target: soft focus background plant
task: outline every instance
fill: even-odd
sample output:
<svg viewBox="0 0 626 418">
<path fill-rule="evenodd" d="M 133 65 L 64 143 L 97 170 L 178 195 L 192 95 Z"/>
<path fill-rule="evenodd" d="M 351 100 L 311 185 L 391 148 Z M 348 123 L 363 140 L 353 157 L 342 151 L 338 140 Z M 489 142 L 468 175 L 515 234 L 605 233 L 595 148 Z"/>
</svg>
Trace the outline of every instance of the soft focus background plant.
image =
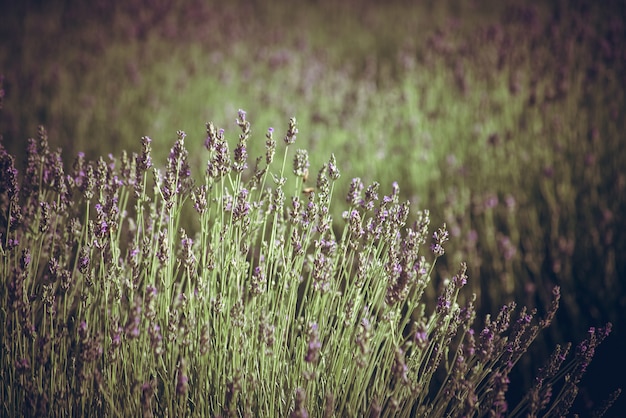
<svg viewBox="0 0 626 418">
<path fill-rule="evenodd" d="M 335 183 L 341 175 L 333 153 L 317 173 L 314 192 L 304 185 L 310 165 L 307 151 L 297 148 L 290 168 L 286 160 L 299 132 L 295 118 L 290 119 L 282 151 L 271 127 L 266 134 L 266 152 L 252 163 L 246 150 L 251 131 L 245 112 L 240 109 L 236 122 L 242 131 L 232 153 L 223 130 L 207 123 L 207 166 L 201 179 L 192 177 L 183 131 L 179 131 L 164 168 L 153 166 L 150 137 L 142 137 L 142 152 L 90 162 L 79 152 L 70 170 L 65 171 L 59 151 L 50 151 L 47 132 L 41 127 L 37 139 L 28 140 L 27 167 L 22 175 L 14 168 L 14 158 L 0 147 L 2 209 L 1 300 L 2 341 L 2 416 L 327 416 L 562 416 L 568 413 L 579 391 L 579 384 L 600 343 L 611 333 L 611 326 L 592 328 L 570 357 L 570 344 L 559 346 L 536 372 L 533 385 L 515 408 L 507 400 L 511 371 L 541 331 L 551 324 L 560 302 L 560 289 L 556 286 L 544 317 L 511 302 L 476 325 L 474 298 L 461 305 L 458 297 L 468 278 L 465 263 L 436 290 L 436 302 L 421 299 L 430 285 L 435 262 L 444 255 L 449 233 L 444 225 L 429 236 L 430 212 L 417 211 L 417 221 L 408 227 L 409 203 L 399 201 L 399 186 L 394 182 L 390 194 L 379 197 L 379 183 L 365 187 L 359 178 L 352 179 L 341 235 L 334 234 L 331 210 Z M 620 392 L 615 392 L 594 411 L 598 417 Z M 191 221 L 199 232 L 191 238 L 182 225 Z M 184 218 L 184 205 L 194 208 L 194 219 Z M 431 254 L 423 255 L 419 250 L 428 242 Z"/>
<path fill-rule="evenodd" d="M 287 116 L 296 114 L 313 167 L 320 167 L 332 149 L 344 170 L 361 177 L 366 184 L 376 180 L 384 186 L 401 179 L 401 198 L 430 209 L 435 226 L 446 222 L 452 238 L 445 257 L 438 262 L 444 277 L 453 275 L 461 261 L 468 261 L 469 291 L 460 297 L 477 292 L 476 306 L 480 313 L 495 312 L 508 300 L 540 309 L 550 302 L 553 285 L 561 286 L 562 306 L 534 360 L 540 363 L 553 343 L 581 339 L 587 327 L 613 322 L 614 334 L 601 349 L 599 360 L 624 377 L 624 273 L 625 153 L 622 143 L 626 111 L 624 103 L 625 11 L 620 1 L 464 2 L 451 1 L 414 3 L 402 2 L 299 2 L 297 7 L 259 2 L 199 2 L 137 1 L 124 4 L 68 2 L 4 2 L 0 20 L 0 71 L 4 76 L 5 105 L 0 120 L 5 145 L 23 166 L 25 137 L 36 136 L 36 126 L 43 123 L 51 133 L 52 150 L 59 146 L 85 152 L 89 158 L 140 150 L 138 137 L 151 135 L 156 159 L 164 161 L 172 139 L 167 133 L 186 128 L 192 168 L 204 166 L 201 150 L 206 134 L 197 120 L 210 120 L 228 128 L 238 107 L 245 107 L 258 130 L 273 125 L 279 133 L 287 130 Z M 604 378 L 590 386 L 601 393 L 582 393 L 594 403 L 619 383 Z M 336 192 L 344 196 L 351 185 L 348 178 L 335 181 Z M 248 146 L 252 154 L 263 153 L 264 141 L 252 141 Z M 333 217 L 338 222 L 344 209 L 338 205 Z M 519 377 L 529 385 L 531 377 Z"/>
</svg>

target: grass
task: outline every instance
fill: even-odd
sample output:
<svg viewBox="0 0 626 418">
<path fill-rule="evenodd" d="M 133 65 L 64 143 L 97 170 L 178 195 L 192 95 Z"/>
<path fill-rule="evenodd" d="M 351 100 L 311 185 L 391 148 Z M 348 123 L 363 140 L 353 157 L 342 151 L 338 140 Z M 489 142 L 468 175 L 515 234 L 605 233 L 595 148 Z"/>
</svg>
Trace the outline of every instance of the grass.
<svg viewBox="0 0 626 418">
<path fill-rule="evenodd" d="M 263 133 L 270 126 L 285 133 L 288 117 L 296 114 L 302 134 L 300 140 L 310 152 L 310 167 L 321 167 L 333 152 L 345 171 L 369 184 L 378 180 L 384 189 L 399 179 L 401 197 L 420 209 L 430 208 L 435 226 L 445 222 L 453 238 L 438 265 L 442 276 L 452 276 L 462 261 L 466 261 L 471 279 L 461 301 L 476 293 L 476 307 L 484 315 L 511 300 L 541 311 L 551 301 L 554 284 L 561 287 L 562 306 L 539 354 L 528 353 L 534 364 L 542 360 L 555 342 L 583 339 L 585 329 L 612 321 L 615 330 L 606 364 L 623 371 L 619 341 L 623 340 L 624 274 L 624 243 L 618 231 L 624 228 L 624 157 L 619 133 L 624 131 L 623 62 L 623 6 L 608 4 L 540 2 L 524 8 L 512 2 L 496 6 L 449 1 L 411 7 L 399 2 L 384 6 L 322 3 L 291 8 L 271 7 L 261 4 L 221 6 L 200 2 L 189 8 L 168 8 L 166 3 L 99 8 L 97 21 L 84 18 L 94 13 L 71 1 L 24 9 L 24 13 L 3 13 L 2 28 L 6 46 L 0 53 L 6 95 L 0 126 L 7 148 L 20 166 L 24 158 L 23 138 L 36 135 L 36 125 L 46 124 L 52 146 L 85 151 L 89 159 L 119 151 L 140 152 L 140 136 L 152 136 L 156 161 L 164 161 L 177 129 L 188 129 L 187 145 L 193 170 L 203 170 L 202 145 L 207 134 L 198 120 L 212 120 L 228 129 L 239 107 L 245 107 L 257 131 L 248 145 L 251 155 L 264 153 Z M 333 205 L 334 231 L 341 236 L 343 205 Z M 192 209 L 187 208 L 182 221 L 192 237 L 199 226 L 190 220 Z M 345 195 L 350 185 L 349 177 L 335 181 L 335 195 Z M 435 288 L 426 290 L 429 301 L 437 297 Z M 314 188 L 314 171 L 305 186 Z M 62 54 L 53 45 L 65 45 Z"/>
</svg>

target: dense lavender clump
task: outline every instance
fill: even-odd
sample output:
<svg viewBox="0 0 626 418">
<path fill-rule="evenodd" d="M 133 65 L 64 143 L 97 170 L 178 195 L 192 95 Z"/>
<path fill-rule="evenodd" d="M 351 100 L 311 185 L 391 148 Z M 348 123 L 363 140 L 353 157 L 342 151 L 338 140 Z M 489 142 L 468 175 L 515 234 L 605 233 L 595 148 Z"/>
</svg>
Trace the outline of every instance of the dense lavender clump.
<svg viewBox="0 0 626 418">
<path fill-rule="evenodd" d="M 340 174 L 334 154 L 319 170 L 314 190 L 307 190 L 309 159 L 305 150 L 295 150 L 292 177 L 284 168 L 298 131 L 295 117 L 289 121 L 283 159 L 277 168 L 273 163 L 277 145 L 271 128 L 266 133 L 266 156 L 249 165 L 246 145 L 252 131 L 245 112 L 240 109 L 236 122 L 242 133 L 231 157 L 224 131 L 207 123 L 207 168 L 202 178 L 193 178 L 181 130 L 162 171 L 152 165 L 150 137 L 142 138 L 142 153 L 89 162 L 79 153 L 72 171 L 66 174 L 58 151 L 49 150 L 46 131 L 40 128 L 38 139 L 29 141 L 26 171 L 19 175 L 12 156 L 0 147 L 0 246 L 2 344 L 0 404 L 4 416 L 365 416 L 467 416 L 566 415 L 570 409 L 580 382 L 599 344 L 608 336 L 612 327 L 592 328 L 570 357 L 571 345 L 559 346 L 537 374 L 533 386 L 518 405 L 508 405 L 509 375 L 539 333 L 552 323 L 561 295 L 557 286 L 545 315 L 509 304 L 477 326 L 474 298 L 458 298 L 469 279 L 465 262 L 455 275 L 445 280 L 435 301 L 424 298 L 450 235 L 445 225 L 429 234 L 430 212 L 421 209 L 409 225 L 409 203 L 401 201 L 397 182 L 381 199 L 381 184 L 352 179 L 342 232 L 333 228 L 333 193 Z M 189 236 L 181 222 L 184 208 L 191 205 L 196 233 Z M 600 413 L 618 396 L 615 392 Z"/>
</svg>

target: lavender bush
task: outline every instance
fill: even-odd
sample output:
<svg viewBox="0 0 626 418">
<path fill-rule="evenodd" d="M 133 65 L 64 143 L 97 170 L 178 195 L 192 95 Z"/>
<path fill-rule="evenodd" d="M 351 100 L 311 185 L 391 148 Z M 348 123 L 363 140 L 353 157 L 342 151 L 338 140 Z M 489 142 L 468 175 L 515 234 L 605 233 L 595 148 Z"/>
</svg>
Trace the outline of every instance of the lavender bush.
<svg viewBox="0 0 626 418">
<path fill-rule="evenodd" d="M 533 386 L 518 405 L 508 405 L 509 373 L 539 333 L 551 324 L 559 304 L 560 290 L 557 286 L 543 316 L 510 303 L 478 322 L 472 296 L 460 305 L 459 295 L 468 279 L 464 262 L 454 276 L 445 278 L 435 301 L 425 297 L 438 259 L 444 256 L 449 233 L 444 225 L 429 233 L 430 212 L 418 210 L 409 226 L 409 203 L 400 201 L 399 185 L 392 183 L 390 194 L 382 194 L 380 184 L 351 180 L 340 232 L 333 229 L 334 187 L 341 174 L 334 156 L 312 174 L 307 151 L 294 148 L 299 128 L 292 117 L 281 144 L 272 128 L 265 135 L 266 154 L 250 160 L 247 151 L 252 129 L 242 110 L 235 121 L 241 132 L 232 153 L 223 129 L 206 124 L 206 169 L 200 179 L 192 176 L 184 133 L 179 131 L 164 168 L 155 168 L 151 154 L 152 139 L 143 137 L 141 152 L 89 161 L 80 152 L 70 170 L 63 167 L 60 150 L 50 150 L 46 131 L 41 127 L 37 140 L 29 139 L 24 173 L 17 173 L 13 156 L 0 148 L 1 266 L 1 343 L 1 407 L 3 416 L 434 416 L 566 416 L 578 392 L 578 385 L 598 346 L 609 334 L 612 326 L 590 329 L 587 338 L 575 347 L 560 345 L 537 372 Z M 619 394 L 618 390 L 596 414 L 601 416 Z"/>
<path fill-rule="evenodd" d="M 122 149 L 139 153 L 141 134 L 154 137 L 154 160 L 165 161 L 171 143 L 160 135 L 187 126 L 190 165 L 195 173 L 205 164 L 202 148 L 203 125 L 195 123 L 208 116 L 223 127 L 243 102 L 259 126 L 272 126 L 283 133 L 287 128 L 283 115 L 297 114 L 300 128 L 306 132 L 311 167 L 322 166 L 331 148 L 344 169 L 369 184 L 375 180 L 386 186 L 402 178 L 401 201 L 408 199 L 414 207 L 429 207 L 434 225 L 446 224 L 452 238 L 437 266 L 440 277 L 452 276 L 462 261 L 467 262 L 470 279 L 464 294 L 475 294 L 479 318 L 510 300 L 539 311 L 550 302 L 554 285 L 560 286 L 563 296 L 555 325 L 542 333 L 523 362 L 533 362 L 547 356 L 555 341 L 579 341 L 588 327 L 612 321 L 614 328 L 600 361 L 626 376 L 624 324 L 626 261 L 625 219 L 626 207 L 626 154 L 622 139 L 626 127 L 624 89 L 626 54 L 625 9 L 619 0 L 521 3 L 517 0 L 495 2 L 315 1 L 291 7 L 291 3 L 198 0 L 181 3 L 149 0 L 133 0 L 122 5 L 109 2 L 45 2 L 25 0 L 0 8 L 4 36 L 0 37 L 0 67 L 6 82 L 6 105 L 0 123 L 6 147 L 23 171 L 23 137 L 36 136 L 36 126 L 43 123 L 51 134 L 51 147 L 84 151 L 89 160 Z M 350 182 L 343 178 L 334 183 L 335 194 L 346 195 Z M 330 205 L 339 235 L 343 205 Z M 616 383 L 601 379 L 592 386 L 600 392 L 611 390 Z M 254 156 L 263 152 L 264 141 L 252 141 L 247 151 Z M 425 298 L 437 298 L 434 286 Z M 188 206 L 180 224 L 186 228 Z M 63 154 L 67 166 L 72 156 Z M 193 225 L 185 229 L 193 237 Z"/>
</svg>

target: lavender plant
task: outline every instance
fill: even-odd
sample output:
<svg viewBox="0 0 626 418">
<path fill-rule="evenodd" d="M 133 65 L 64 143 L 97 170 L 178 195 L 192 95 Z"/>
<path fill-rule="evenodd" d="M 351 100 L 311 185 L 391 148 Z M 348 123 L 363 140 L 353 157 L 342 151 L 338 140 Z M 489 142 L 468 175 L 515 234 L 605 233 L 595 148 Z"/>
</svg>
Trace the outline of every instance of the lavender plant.
<svg viewBox="0 0 626 418">
<path fill-rule="evenodd" d="M 37 140 L 29 139 L 25 172 L 19 175 L 12 156 L 0 147 L 1 320 L 1 407 L 3 416 L 414 416 L 563 416 L 569 412 L 580 381 L 597 348 L 612 327 L 593 328 L 570 357 L 571 345 L 559 346 L 537 374 L 535 384 L 518 405 L 508 405 L 509 373 L 541 331 L 549 326 L 559 305 L 560 291 L 556 286 L 545 316 L 510 303 L 478 325 L 473 297 L 461 305 L 458 297 L 468 279 L 464 262 L 454 276 L 445 279 L 435 301 L 424 298 L 450 235 L 445 225 L 430 234 L 430 213 L 420 209 L 409 226 L 409 203 L 400 201 L 399 186 L 394 182 L 388 195 L 379 196 L 381 185 L 352 179 L 341 231 L 333 229 L 332 209 L 335 185 L 341 175 L 333 154 L 316 174 L 315 185 L 309 185 L 309 153 L 293 149 L 299 131 L 294 117 L 289 122 L 281 161 L 274 129 L 266 130 L 266 154 L 250 162 L 247 151 L 252 131 L 245 111 L 239 111 L 236 122 L 241 132 L 232 154 L 223 129 L 206 124 L 206 168 L 200 179 L 192 176 L 184 133 L 180 130 L 163 169 L 153 166 L 150 137 L 142 138 L 142 152 L 88 161 L 79 153 L 69 171 L 62 166 L 60 150 L 50 150 L 46 130 L 40 128 Z M 183 219 L 192 207 L 193 219 Z"/>
<path fill-rule="evenodd" d="M 194 124 L 199 112 L 224 125 L 239 103 L 248 103 L 259 126 L 268 126 L 285 114 L 297 113 L 300 129 L 306 131 L 311 167 L 318 168 L 327 157 L 316 150 L 332 148 L 344 170 L 359 174 L 367 184 L 375 179 L 385 186 L 402 177 L 402 198 L 430 208 L 434 225 L 446 222 L 452 239 L 437 267 L 442 276 L 453 275 L 461 261 L 467 261 L 471 279 L 464 294 L 475 292 L 480 317 L 511 299 L 530 308 L 549 305 L 553 285 L 560 285 L 563 296 L 556 326 L 541 335 L 556 340 L 580 340 L 586 327 L 610 321 L 614 324 L 611 353 L 601 360 L 624 371 L 622 314 L 626 301 L 622 277 L 626 276 L 624 225 L 626 177 L 622 174 L 626 161 L 621 133 L 626 129 L 623 85 L 625 46 L 623 7 L 618 0 L 526 3 L 507 1 L 492 5 L 453 1 L 403 2 L 312 2 L 293 9 L 274 2 L 251 7 L 245 2 L 194 1 L 177 4 L 134 1 L 124 5 L 75 2 L 69 7 L 25 0 L 1 13 L 6 36 L 0 38 L 0 62 L 7 86 L 1 127 L 7 150 L 22 163 L 22 137 L 39 123 L 47 125 L 55 146 L 84 151 L 90 160 L 118 149 L 138 152 L 140 135 L 158 135 L 187 125 L 189 138 L 202 137 L 204 126 Z M 202 141 L 186 142 L 194 172 L 203 164 Z M 153 159 L 165 162 L 170 147 L 155 141 Z M 251 141 L 247 150 L 252 156 L 263 152 L 263 141 Z M 193 238 L 194 230 L 187 225 L 189 205 L 183 209 L 181 224 Z M 335 182 L 335 194 L 346 194 L 348 181 Z M 341 230 L 341 207 L 333 204 L 333 217 Z M 65 44 L 61 55 L 54 46 Z M 426 299 L 437 298 L 429 289 Z M 283 132 L 287 124 L 275 124 Z"/>
</svg>

